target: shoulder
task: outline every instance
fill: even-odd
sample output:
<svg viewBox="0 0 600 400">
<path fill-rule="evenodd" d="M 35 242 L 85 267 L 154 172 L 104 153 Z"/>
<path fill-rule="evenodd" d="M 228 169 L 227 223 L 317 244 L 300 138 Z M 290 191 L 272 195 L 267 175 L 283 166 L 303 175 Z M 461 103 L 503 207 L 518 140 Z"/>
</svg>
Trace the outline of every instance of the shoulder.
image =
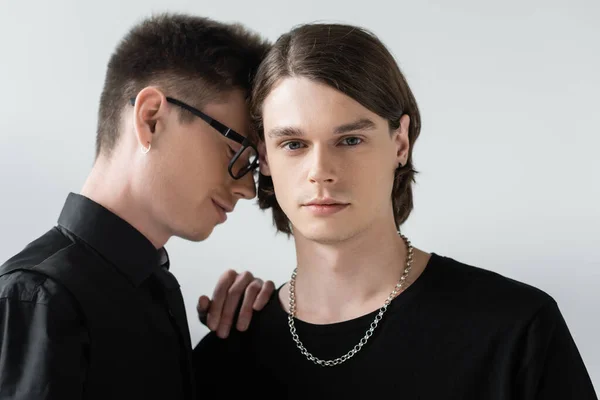
<svg viewBox="0 0 600 400">
<path fill-rule="evenodd" d="M 43 304 L 48 304 L 53 297 L 62 291 L 59 285 L 51 279 L 42 274 L 31 271 L 17 270 L 4 275 L 0 276 L 0 299 L 4 299 Z"/>
<path fill-rule="evenodd" d="M 214 357 L 223 360 L 223 354 L 228 354 L 234 356 L 238 356 L 246 350 L 256 340 L 257 336 L 262 336 L 267 331 L 272 331 L 273 324 L 283 319 L 277 317 L 285 313 L 281 307 L 279 300 L 279 289 L 273 292 L 268 302 L 261 310 L 253 312 L 251 321 L 247 330 L 243 332 L 238 331 L 234 326 L 227 338 L 222 339 L 213 331 L 208 332 L 199 342 L 194 350 L 195 357 L 201 357 L 205 362 L 207 358 Z M 283 320 L 287 323 L 287 318 Z"/>
<path fill-rule="evenodd" d="M 59 308 L 67 303 L 73 302 L 69 292 L 60 283 L 48 276 L 40 266 L 50 264 L 57 265 L 68 262 L 67 258 L 58 255 L 70 246 L 71 242 L 55 230 L 51 230 L 45 235 L 30 243 L 22 250 L 0 266 L 0 301 L 10 301 L 44 305 L 48 306 L 55 305 Z"/>
<path fill-rule="evenodd" d="M 0 277 L 0 309 L 9 316 L 22 320 L 20 323 L 24 323 L 28 320 L 39 319 L 38 316 L 44 315 L 43 319 L 47 322 L 72 321 L 80 321 L 80 315 L 77 302 L 70 292 L 59 283 L 45 275 L 30 271 L 15 271 Z"/>
<path fill-rule="evenodd" d="M 247 332 L 240 332 L 233 328 L 227 338 L 223 339 L 217 336 L 215 332 L 211 331 L 206 334 L 193 349 L 192 354 L 192 362 L 194 370 L 200 380 L 213 376 L 215 379 L 226 374 L 231 374 L 233 370 L 237 370 L 248 358 L 246 355 L 247 347 L 246 342 Z"/>
<path fill-rule="evenodd" d="M 452 258 L 439 255 L 434 253 L 432 257 L 432 278 L 430 282 L 437 295 L 446 300 L 452 305 L 459 306 L 475 312 L 485 312 L 493 316 L 505 316 L 509 318 L 516 318 L 520 316 L 524 318 L 531 317 L 543 308 L 556 303 L 553 297 L 541 289 L 526 283 L 511 278 L 490 270 L 458 261 Z"/>
<path fill-rule="evenodd" d="M 20 343 L 23 337 L 30 338 L 26 342 L 41 349 L 50 345 L 60 345 L 66 337 L 76 338 L 81 334 L 85 335 L 85 320 L 82 314 L 77 301 L 62 285 L 52 279 L 41 274 L 30 271 L 15 271 L 0 277 L 0 343 L 3 339 Z"/>
</svg>

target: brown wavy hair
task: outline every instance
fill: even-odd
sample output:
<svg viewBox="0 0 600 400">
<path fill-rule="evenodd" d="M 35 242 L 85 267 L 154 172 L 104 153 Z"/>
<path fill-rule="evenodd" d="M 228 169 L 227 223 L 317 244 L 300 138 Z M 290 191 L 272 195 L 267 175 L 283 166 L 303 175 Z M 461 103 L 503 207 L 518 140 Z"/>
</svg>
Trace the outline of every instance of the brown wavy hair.
<svg viewBox="0 0 600 400">
<path fill-rule="evenodd" d="M 410 118 L 409 133 L 410 148 L 406 164 L 396 170 L 393 190 L 391 194 L 395 221 L 397 228 L 407 220 L 413 208 L 413 197 L 412 186 L 417 171 L 413 168 L 412 154 L 413 146 L 420 133 L 421 123 L 419 110 L 412 92 L 394 57 L 382 42 L 371 32 L 366 29 L 351 25 L 318 23 L 301 25 L 280 37 L 274 44 L 259 67 L 254 82 L 251 99 L 252 118 L 261 141 L 265 139 L 262 121 L 262 106 L 266 97 L 281 80 L 290 77 L 304 77 L 330 86 L 345 94 L 388 121 L 391 132 L 399 128 L 401 115 L 408 114 Z M 278 231 L 291 235 L 291 223 L 276 200 L 272 179 L 259 173 L 258 184 L 258 204 L 261 209 L 272 209 L 274 224 Z"/>
</svg>

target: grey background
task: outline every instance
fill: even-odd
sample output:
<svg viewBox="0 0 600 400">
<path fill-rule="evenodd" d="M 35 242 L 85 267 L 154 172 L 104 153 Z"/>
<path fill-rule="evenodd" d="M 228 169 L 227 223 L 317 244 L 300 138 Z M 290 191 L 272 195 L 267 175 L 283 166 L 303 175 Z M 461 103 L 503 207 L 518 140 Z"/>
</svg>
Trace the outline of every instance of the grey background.
<svg viewBox="0 0 600 400">
<path fill-rule="evenodd" d="M 68 191 L 79 191 L 92 165 L 97 107 L 107 60 L 118 41 L 133 23 L 155 11 L 185 11 L 229 21 L 241 21 L 272 39 L 298 23 L 318 21 L 348 22 L 365 26 L 380 36 L 397 58 L 417 98 L 422 111 L 423 129 L 415 148 L 415 161 L 419 174 L 415 193 L 416 209 L 403 229 L 415 246 L 504 274 L 543 289 L 557 300 L 596 385 L 600 388 L 599 304 L 600 268 L 600 192 L 598 183 L 600 138 L 600 2 L 591 0 L 478 2 L 474 1 L 304 1 L 300 2 L 147 0 L 88 2 L 57 0 L 53 2 L 2 0 L 0 8 L 0 191 L 0 260 L 5 260 L 54 224 Z M 245 203 L 204 243 L 189 243 L 175 238 L 168 243 L 174 271 L 182 285 L 194 344 L 208 331 L 196 320 L 195 305 L 199 294 L 210 294 L 219 276 L 227 269 L 248 270 L 279 285 L 288 279 L 294 265 L 293 243 L 273 230 L 269 213 L 260 212 L 253 201 Z"/>
</svg>

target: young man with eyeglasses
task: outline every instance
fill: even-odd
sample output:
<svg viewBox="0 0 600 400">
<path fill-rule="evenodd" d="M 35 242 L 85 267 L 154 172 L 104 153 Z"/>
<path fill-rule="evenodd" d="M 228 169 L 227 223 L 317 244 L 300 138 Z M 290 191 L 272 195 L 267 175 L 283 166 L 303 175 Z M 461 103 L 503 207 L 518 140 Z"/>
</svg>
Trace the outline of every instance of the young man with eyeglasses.
<svg viewBox="0 0 600 400">
<path fill-rule="evenodd" d="M 261 398 L 312 399 L 440 399 L 481 400 L 560 399 L 597 400 L 589 375 L 556 302 L 549 295 L 533 287 L 416 247 L 399 230 L 413 208 L 412 185 L 414 178 L 412 151 L 420 132 L 421 120 L 417 103 L 394 58 L 376 36 L 360 27 L 335 24 L 303 24 L 277 40 L 258 70 L 253 89 L 251 109 L 262 143 L 258 198 L 262 209 L 272 209 L 277 230 L 294 236 L 297 265 L 290 268 L 291 279 L 274 293 L 266 307 L 254 316 L 249 330 L 222 340 L 210 332 L 195 349 L 197 380 L 215 379 L 225 371 L 253 371 L 228 389 L 229 398 L 241 398 L 247 385 L 266 385 Z"/>
<path fill-rule="evenodd" d="M 34 241 L 0 267 L 0 399 L 190 399 L 203 392 L 203 387 L 217 382 L 203 382 L 197 391 L 191 378 L 191 342 L 183 300 L 177 280 L 170 272 L 165 243 L 174 236 L 194 241 L 206 240 L 216 225 L 224 223 L 238 201 L 255 198 L 254 170 L 257 166 L 255 140 L 250 135 L 247 99 L 251 79 L 269 43 L 238 25 L 228 25 L 204 18 L 164 13 L 142 21 L 125 36 L 110 59 L 100 103 L 95 165 L 79 194 L 69 193 L 56 226 Z M 225 338 L 234 322 L 232 317 L 244 296 L 236 327 L 245 330 L 253 310 L 263 307 L 273 290 L 273 282 L 263 282 L 248 273 L 238 274 L 229 270 L 219 281 L 212 300 L 204 296 L 199 307 L 210 329 Z"/>
</svg>

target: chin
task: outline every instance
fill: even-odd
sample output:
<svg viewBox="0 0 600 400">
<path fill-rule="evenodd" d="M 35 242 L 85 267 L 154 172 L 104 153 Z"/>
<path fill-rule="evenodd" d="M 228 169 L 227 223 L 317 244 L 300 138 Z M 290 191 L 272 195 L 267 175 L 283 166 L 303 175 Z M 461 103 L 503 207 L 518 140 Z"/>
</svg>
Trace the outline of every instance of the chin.
<svg viewBox="0 0 600 400">
<path fill-rule="evenodd" d="M 323 244 L 333 244 L 345 241 L 355 236 L 358 232 L 357 227 L 348 223 L 348 220 L 333 222 L 335 221 L 325 221 L 321 220 L 310 223 L 306 223 L 295 225 L 294 223 L 294 232 L 301 235 L 308 240 Z"/>
<path fill-rule="evenodd" d="M 206 240 L 212 233 L 214 228 L 207 229 L 205 226 L 201 228 L 193 231 L 189 231 L 178 235 L 176 235 L 183 239 L 194 242 L 200 242 Z"/>
</svg>

